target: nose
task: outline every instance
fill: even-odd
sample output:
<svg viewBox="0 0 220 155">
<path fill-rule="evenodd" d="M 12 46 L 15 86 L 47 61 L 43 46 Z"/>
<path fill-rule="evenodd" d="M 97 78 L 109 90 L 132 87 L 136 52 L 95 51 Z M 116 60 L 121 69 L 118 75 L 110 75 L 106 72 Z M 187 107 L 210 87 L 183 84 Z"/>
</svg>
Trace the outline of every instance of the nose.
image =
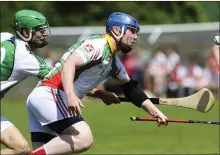
<svg viewBox="0 0 220 155">
<path fill-rule="evenodd" d="M 48 35 L 47 31 L 45 30 L 43 31 L 41 31 L 41 35 L 46 36 Z"/>
<path fill-rule="evenodd" d="M 138 35 L 135 33 L 133 36 L 133 40 L 136 41 L 138 39 Z"/>
<path fill-rule="evenodd" d="M 137 40 L 138 36 L 138 34 L 136 32 L 134 35 L 134 39 Z"/>
</svg>

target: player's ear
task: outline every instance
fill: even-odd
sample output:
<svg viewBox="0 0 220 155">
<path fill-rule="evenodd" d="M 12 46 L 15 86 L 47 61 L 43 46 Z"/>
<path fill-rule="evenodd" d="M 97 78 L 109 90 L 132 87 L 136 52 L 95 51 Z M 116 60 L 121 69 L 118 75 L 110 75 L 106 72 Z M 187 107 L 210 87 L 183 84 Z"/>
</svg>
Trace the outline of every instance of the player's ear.
<svg viewBox="0 0 220 155">
<path fill-rule="evenodd" d="M 27 29 L 23 29 L 22 32 L 22 36 L 26 38 L 30 37 L 29 36 L 29 30 Z"/>
<path fill-rule="evenodd" d="M 114 33 L 117 35 L 120 35 L 120 31 L 121 31 L 119 26 L 113 26 L 113 28 L 112 28 Z"/>
</svg>

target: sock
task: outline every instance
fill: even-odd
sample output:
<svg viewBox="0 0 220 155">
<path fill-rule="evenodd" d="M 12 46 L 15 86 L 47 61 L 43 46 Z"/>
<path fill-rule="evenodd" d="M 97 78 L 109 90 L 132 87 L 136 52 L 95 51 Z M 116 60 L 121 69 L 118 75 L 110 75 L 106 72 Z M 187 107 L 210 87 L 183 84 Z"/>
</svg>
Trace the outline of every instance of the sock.
<svg viewBox="0 0 220 155">
<path fill-rule="evenodd" d="M 41 147 L 35 150 L 28 154 L 31 155 L 47 155 L 46 150 L 44 146 Z"/>
</svg>

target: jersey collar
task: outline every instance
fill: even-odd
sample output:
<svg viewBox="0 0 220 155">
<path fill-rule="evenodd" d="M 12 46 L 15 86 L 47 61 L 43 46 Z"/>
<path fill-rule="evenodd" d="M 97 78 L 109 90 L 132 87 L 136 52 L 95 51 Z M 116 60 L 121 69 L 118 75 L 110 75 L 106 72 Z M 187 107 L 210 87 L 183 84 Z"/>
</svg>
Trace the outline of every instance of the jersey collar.
<svg viewBox="0 0 220 155">
<path fill-rule="evenodd" d="M 108 34 L 105 34 L 104 36 L 106 39 L 110 47 L 111 53 L 112 55 L 116 53 L 116 46 L 112 43 L 111 38 L 112 37 Z"/>
<path fill-rule="evenodd" d="M 11 37 L 10 40 L 14 42 L 15 42 L 15 38 L 16 39 L 25 43 L 26 48 L 29 50 L 27 51 L 31 51 L 31 49 L 30 45 L 19 37 L 20 36 L 15 35 Z"/>
</svg>

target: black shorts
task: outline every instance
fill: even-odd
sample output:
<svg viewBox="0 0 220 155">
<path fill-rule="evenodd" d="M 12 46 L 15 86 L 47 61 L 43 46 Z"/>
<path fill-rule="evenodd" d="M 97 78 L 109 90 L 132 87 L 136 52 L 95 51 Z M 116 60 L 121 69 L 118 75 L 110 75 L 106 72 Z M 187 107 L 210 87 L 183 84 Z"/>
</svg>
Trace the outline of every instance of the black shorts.
<svg viewBox="0 0 220 155">
<path fill-rule="evenodd" d="M 61 120 L 45 125 L 47 126 L 53 131 L 58 134 L 60 134 L 66 129 L 72 125 L 81 121 L 83 121 L 85 120 L 81 117 L 77 116 L 78 117 L 71 117 Z M 56 136 L 46 133 L 40 132 L 31 132 L 31 141 L 34 142 L 42 142 L 46 143 L 50 141 L 52 139 L 56 137 Z"/>
</svg>

